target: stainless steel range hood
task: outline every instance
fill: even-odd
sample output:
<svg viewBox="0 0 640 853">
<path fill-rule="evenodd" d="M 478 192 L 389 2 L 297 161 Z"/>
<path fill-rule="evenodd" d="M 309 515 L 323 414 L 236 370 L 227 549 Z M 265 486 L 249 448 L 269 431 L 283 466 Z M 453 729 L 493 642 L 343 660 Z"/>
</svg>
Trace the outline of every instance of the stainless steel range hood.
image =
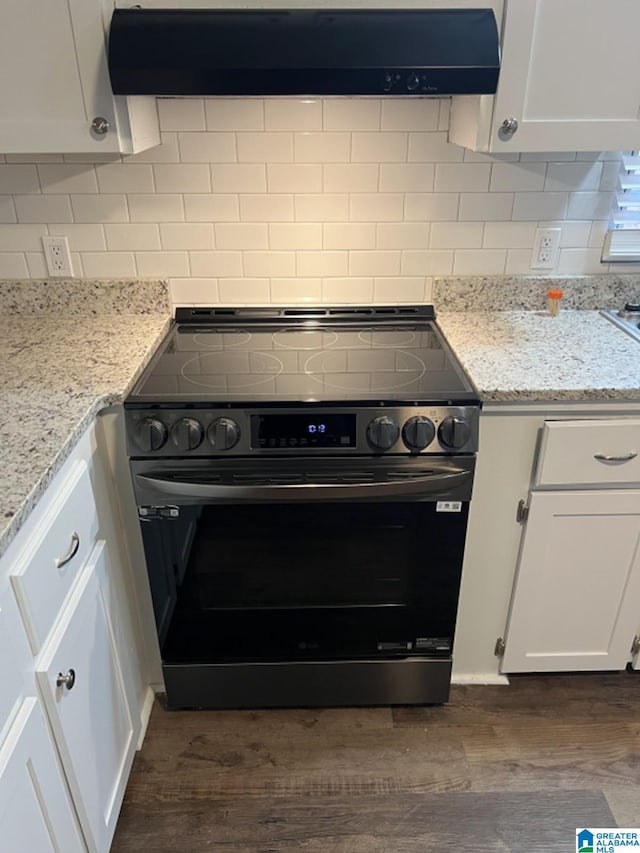
<svg viewBox="0 0 640 853">
<path fill-rule="evenodd" d="M 116 9 L 112 15 L 109 42 L 109 64 L 113 93 L 127 95 L 374 95 L 419 96 L 461 94 L 492 94 L 496 91 L 499 69 L 499 37 L 492 9 L 374 10 L 296 10 L 178 10 Z"/>
</svg>

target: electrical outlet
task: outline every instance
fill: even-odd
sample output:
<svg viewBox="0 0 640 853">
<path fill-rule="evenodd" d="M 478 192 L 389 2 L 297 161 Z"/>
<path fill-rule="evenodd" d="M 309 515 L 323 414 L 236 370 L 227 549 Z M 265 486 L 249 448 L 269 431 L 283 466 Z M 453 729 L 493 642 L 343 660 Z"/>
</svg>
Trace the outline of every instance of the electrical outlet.
<svg viewBox="0 0 640 853">
<path fill-rule="evenodd" d="M 557 262 L 560 245 L 561 232 L 561 228 L 545 228 L 536 230 L 533 250 L 530 265 L 532 269 L 555 269 Z"/>
<path fill-rule="evenodd" d="M 67 236 L 50 236 L 41 238 L 43 246 L 49 274 L 52 277 L 72 277 L 74 276 Z"/>
</svg>

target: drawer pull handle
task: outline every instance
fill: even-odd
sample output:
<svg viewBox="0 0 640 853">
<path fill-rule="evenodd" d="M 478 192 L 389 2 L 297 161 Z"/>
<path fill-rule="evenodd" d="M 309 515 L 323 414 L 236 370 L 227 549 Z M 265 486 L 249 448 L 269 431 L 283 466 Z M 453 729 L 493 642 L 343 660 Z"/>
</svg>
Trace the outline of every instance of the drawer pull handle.
<svg viewBox="0 0 640 853">
<path fill-rule="evenodd" d="M 55 562 L 57 568 L 61 568 L 73 558 L 79 549 L 80 541 L 79 535 L 74 531 L 71 538 L 71 544 L 69 550 L 65 556 L 57 558 Z"/>
<path fill-rule="evenodd" d="M 606 462 L 624 462 L 629 461 L 637 457 L 638 454 L 636 452 L 632 452 L 621 456 L 600 454 L 600 453 L 594 455 L 594 458 L 599 461 Z"/>
<path fill-rule="evenodd" d="M 67 674 L 58 673 L 56 680 L 56 687 L 66 687 L 69 691 L 74 687 L 76 675 L 74 670 L 70 668 Z"/>
</svg>

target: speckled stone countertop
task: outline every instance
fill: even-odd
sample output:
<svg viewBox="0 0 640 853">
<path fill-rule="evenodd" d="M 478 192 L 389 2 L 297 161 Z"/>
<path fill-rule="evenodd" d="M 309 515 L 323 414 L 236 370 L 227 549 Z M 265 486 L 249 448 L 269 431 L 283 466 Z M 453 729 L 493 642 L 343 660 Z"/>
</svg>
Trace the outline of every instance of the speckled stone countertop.
<svg viewBox="0 0 640 853">
<path fill-rule="evenodd" d="M 611 323 L 597 311 L 561 309 L 557 317 L 553 317 L 546 311 L 437 311 L 438 322 L 446 337 L 484 401 L 640 401 L 640 344 Z"/>
<path fill-rule="evenodd" d="M 134 292 L 140 294 L 134 282 L 124 289 L 111 283 L 91 283 L 84 289 L 85 299 L 76 296 L 65 305 L 65 290 L 40 283 L 40 296 L 35 282 L 26 283 L 24 301 L 19 295 L 20 282 L 0 283 L 0 433 L 2 437 L 3 459 L 0 469 L 0 555 L 5 550 L 83 433 L 101 409 L 124 398 L 148 361 L 169 326 L 170 318 L 166 288 L 161 282 L 144 283 L 145 299 L 130 298 Z M 48 313 L 38 313 L 39 306 Z"/>
</svg>

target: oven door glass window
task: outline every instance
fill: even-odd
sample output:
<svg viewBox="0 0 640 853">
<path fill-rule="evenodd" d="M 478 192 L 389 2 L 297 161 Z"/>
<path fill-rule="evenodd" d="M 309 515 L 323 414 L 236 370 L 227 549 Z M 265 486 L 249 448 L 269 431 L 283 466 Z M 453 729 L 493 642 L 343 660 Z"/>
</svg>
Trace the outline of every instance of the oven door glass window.
<svg viewBox="0 0 640 853">
<path fill-rule="evenodd" d="M 220 662 L 386 658 L 413 655 L 451 655 L 468 506 L 462 502 L 461 512 L 437 513 L 435 501 L 405 502 L 236 504 L 181 508 L 180 519 L 155 519 L 143 525 L 147 555 L 151 554 L 150 542 L 157 541 L 155 562 L 149 569 L 164 662 Z"/>
</svg>

